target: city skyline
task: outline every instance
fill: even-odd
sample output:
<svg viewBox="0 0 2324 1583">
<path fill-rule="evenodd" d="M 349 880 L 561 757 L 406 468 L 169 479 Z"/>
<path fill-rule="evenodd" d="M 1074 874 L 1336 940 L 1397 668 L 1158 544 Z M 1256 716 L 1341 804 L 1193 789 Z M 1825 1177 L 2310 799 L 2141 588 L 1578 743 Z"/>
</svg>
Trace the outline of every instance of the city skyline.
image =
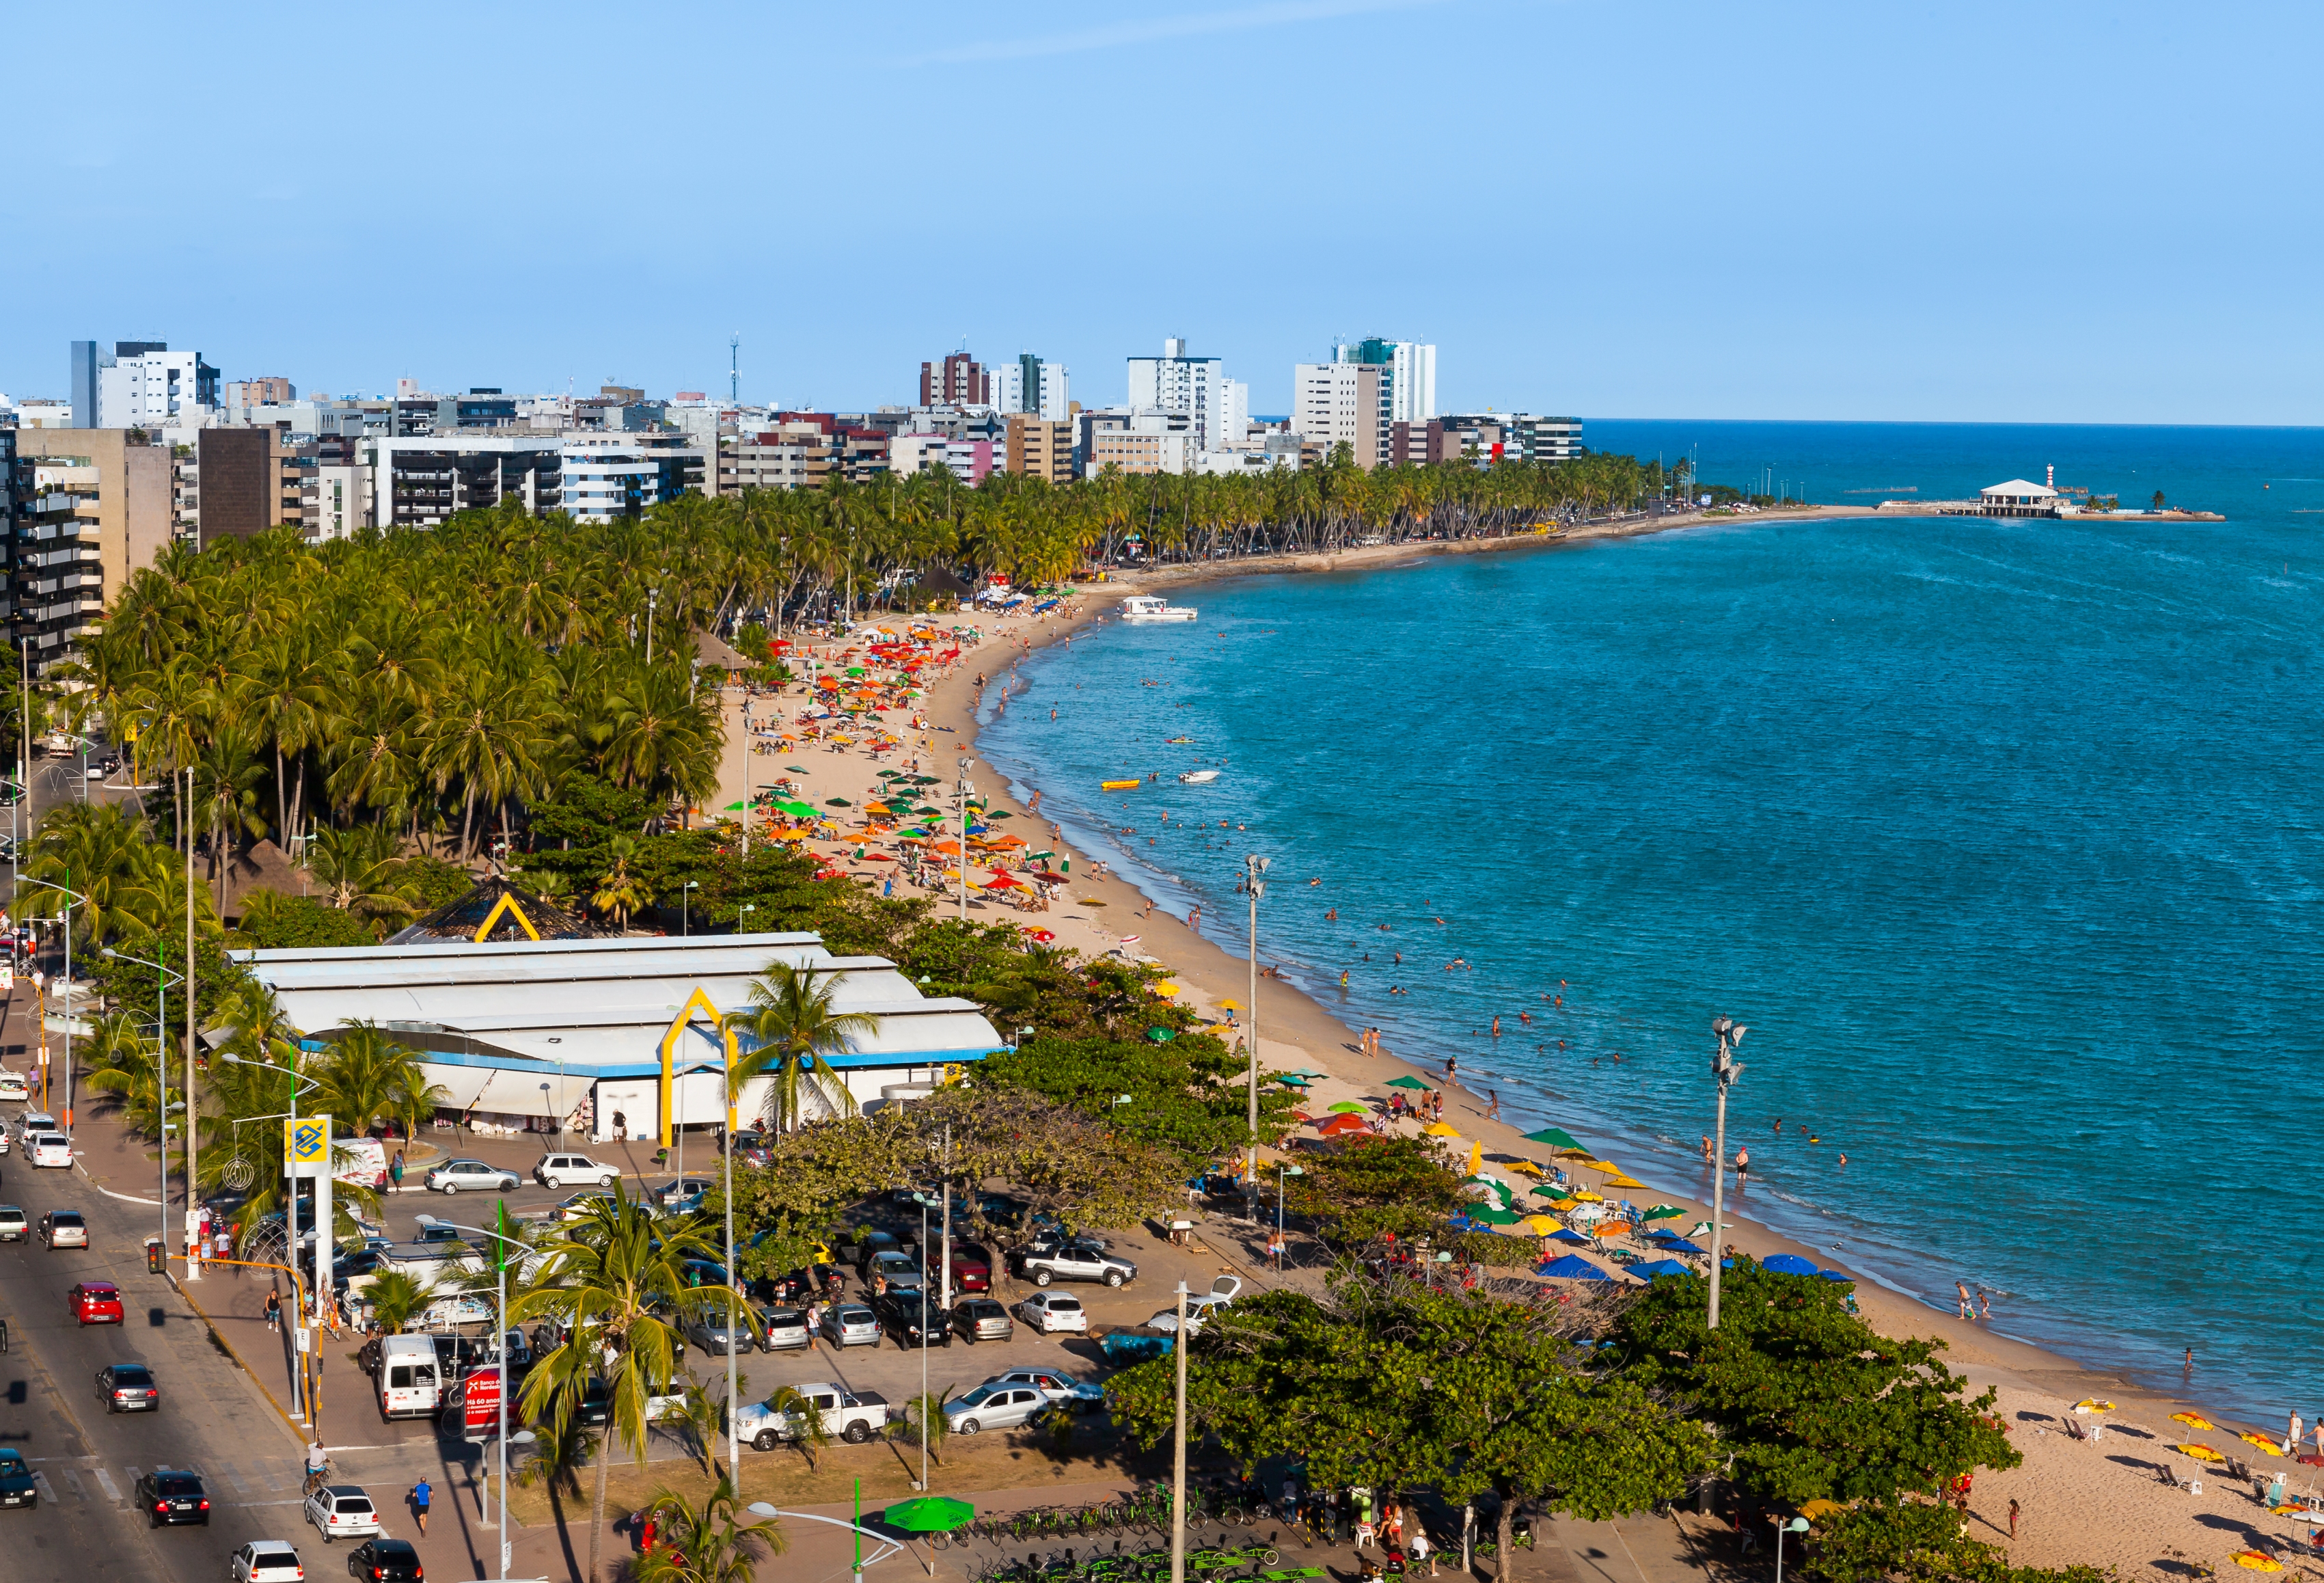
<svg viewBox="0 0 2324 1583">
<path fill-rule="evenodd" d="M 2324 421 L 2309 368 L 2322 347 L 2300 273 L 2316 223 L 2277 195 L 2299 190 L 2296 67 L 2324 23 L 2274 6 L 2193 19 L 2156 6 L 1954 9 L 1941 18 L 1676 7 L 1649 38 L 1602 6 L 1323 4 L 1176 11 L 1097 28 L 1058 6 L 969 19 L 945 12 L 722 14 L 625 39 L 620 92 L 601 106 L 572 92 L 608 69 L 586 5 L 553 27 L 513 14 L 465 13 L 462 51 L 326 14 L 284 31 L 259 14 L 150 14 L 106 45 L 100 116 L 67 73 L 39 73 L 27 91 L 20 145 L 43 178 L 1 199 L 20 245 L 6 269 L 23 308 L 0 326 L 0 389 L 17 398 L 67 395 L 63 340 L 147 338 L 204 349 L 228 380 L 279 373 L 309 390 L 641 387 L 724 392 L 730 337 L 740 335 L 744 400 L 846 410 L 911 399 L 905 375 L 935 347 L 966 346 L 989 364 L 1038 350 L 1106 403 L 1120 361 L 1173 336 L 1247 374 L 1253 412 L 1288 412 L 1295 365 L 1327 358 L 1335 341 L 1390 333 L 1443 348 L 1439 404 L 1618 415 L 2296 423 Z M 87 42 L 60 13 L 30 13 L 11 23 L 26 59 L 87 59 Z M 1159 132 L 1142 155 L 1122 111 L 1163 89 L 1200 135 Z M 246 110 L 234 132 L 189 136 L 180 91 Z M 859 177 L 796 202 L 818 141 Z M 1006 174 L 1027 146 L 1041 148 L 1066 179 L 1020 191 Z M 1311 98 L 1296 89 L 1380 75 L 1377 90 Z M 363 190 L 430 194 L 416 209 L 355 199 Z M 961 107 L 1038 103 L 1028 122 Z"/>
</svg>

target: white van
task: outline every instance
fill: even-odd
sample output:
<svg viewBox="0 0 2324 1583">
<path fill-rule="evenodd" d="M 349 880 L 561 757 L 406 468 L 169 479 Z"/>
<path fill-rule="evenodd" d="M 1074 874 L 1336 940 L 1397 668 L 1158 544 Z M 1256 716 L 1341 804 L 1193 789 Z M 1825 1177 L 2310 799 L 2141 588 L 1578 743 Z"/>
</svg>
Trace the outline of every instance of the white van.
<svg viewBox="0 0 2324 1583">
<path fill-rule="evenodd" d="M 432 1338 L 425 1335 L 400 1335 L 383 1338 L 374 1379 L 383 1420 L 431 1416 L 438 1411 L 442 1396 L 436 1348 Z"/>
<path fill-rule="evenodd" d="M 387 1153 L 383 1140 L 367 1137 L 333 1138 L 334 1180 L 375 1190 L 384 1188 L 388 1183 Z"/>
</svg>

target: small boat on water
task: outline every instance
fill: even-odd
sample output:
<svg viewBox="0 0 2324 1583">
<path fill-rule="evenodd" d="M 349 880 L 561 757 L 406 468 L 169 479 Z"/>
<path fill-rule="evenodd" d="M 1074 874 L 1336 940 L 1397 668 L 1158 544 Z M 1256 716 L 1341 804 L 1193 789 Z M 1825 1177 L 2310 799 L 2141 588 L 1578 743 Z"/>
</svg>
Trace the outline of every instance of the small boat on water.
<svg viewBox="0 0 2324 1583">
<path fill-rule="evenodd" d="M 1190 736 L 1180 736 L 1166 739 L 1166 745 L 1191 745 L 1194 740 Z"/>
<path fill-rule="evenodd" d="M 1128 779 L 1102 781 L 1101 790 L 1111 791 L 1134 789 L 1143 784 L 1142 779 L 1133 778 Z"/>
<path fill-rule="evenodd" d="M 1222 773 L 1214 768 L 1181 773 L 1177 778 L 1181 783 L 1194 785 L 1207 784 L 1216 780 Z"/>
<path fill-rule="evenodd" d="M 1123 621 L 1136 623 L 1162 622 L 1194 622 L 1198 617 L 1198 608 L 1169 606 L 1162 597 L 1150 596 L 1130 596 L 1121 601 L 1118 613 Z"/>
</svg>

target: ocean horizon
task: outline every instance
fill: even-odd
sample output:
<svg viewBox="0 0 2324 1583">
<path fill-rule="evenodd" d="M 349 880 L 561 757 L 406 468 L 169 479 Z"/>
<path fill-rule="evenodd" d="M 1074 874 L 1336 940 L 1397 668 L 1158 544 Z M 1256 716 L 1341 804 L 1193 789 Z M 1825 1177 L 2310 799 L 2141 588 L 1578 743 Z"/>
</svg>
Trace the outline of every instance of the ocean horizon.
<svg viewBox="0 0 2324 1583">
<path fill-rule="evenodd" d="M 1247 850 L 1273 858 L 1259 954 L 1337 1014 L 1416 1060 L 1457 1057 L 1464 1084 L 1498 1092 L 1507 1115 L 1571 1129 L 1653 1186 L 1707 1193 L 1698 1140 L 1713 1126 L 1710 1019 L 1723 1013 L 1750 1025 L 1728 1126 L 1753 1163 L 1738 1210 L 1948 1310 L 1957 1279 L 1990 1294 L 1996 1329 L 2264 1422 L 2297 1407 L 2324 1354 L 2303 1309 L 2317 1255 L 2296 1241 L 2318 1176 L 2297 1118 L 2324 1066 L 2301 995 L 2317 977 L 2319 792 L 2310 764 L 2324 711 L 2313 634 L 2323 577 L 2309 518 L 2324 515 L 2324 430 L 2197 427 L 1591 421 L 1592 449 L 1698 460 L 1702 480 L 1757 488 L 1768 477 L 1821 504 L 1956 497 L 2015 476 L 2224 514 L 2227 522 L 1756 517 L 1635 538 L 1406 560 L 1364 572 L 1233 577 L 1180 592 L 1203 616 L 1189 626 L 1102 625 L 1021 660 L 980 711 L 980 749 L 1074 840 L 1237 956 L 1246 949 L 1236 878 Z M 1109 796 L 1099 780 L 1156 772 L 1161 782 Z M 1174 779 L 1196 766 L 1222 771 L 1204 788 Z"/>
</svg>

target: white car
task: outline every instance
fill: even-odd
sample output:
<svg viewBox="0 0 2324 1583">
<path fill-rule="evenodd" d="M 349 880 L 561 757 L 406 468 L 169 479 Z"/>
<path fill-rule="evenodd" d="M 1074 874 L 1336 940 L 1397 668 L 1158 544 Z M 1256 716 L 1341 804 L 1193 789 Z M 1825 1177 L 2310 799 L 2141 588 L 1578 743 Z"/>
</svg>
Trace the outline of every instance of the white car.
<svg viewBox="0 0 2324 1583">
<path fill-rule="evenodd" d="M 0 1155 L 5 1155 L 9 1152 L 11 1145 L 10 1134 L 5 1127 L 0 1127 Z"/>
<path fill-rule="evenodd" d="M 234 1552 L 230 1567 L 231 1583 L 303 1583 L 303 1566 L 295 1549 L 288 1541 L 269 1539 L 246 1542 Z"/>
<path fill-rule="evenodd" d="M 944 1411 L 950 1432 L 965 1436 L 977 1434 L 983 1430 L 1022 1426 L 1050 1409 L 1051 1403 L 1038 1388 L 997 1382 L 985 1384 L 946 1403 Z"/>
<path fill-rule="evenodd" d="M 1077 1297 L 1052 1291 L 1038 1291 L 1019 1302 L 1014 1310 L 1018 1318 L 1044 1334 L 1065 1331 L 1086 1333 L 1088 1328 L 1087 1315 Z"/>
<path fill-rule="evenodd" d="M 1208 1293 L 1189 1296 L 1186 1302 L 1187 1328 L 1190 1335 L 1197 1333 L 1203 1324 L 1214 1311 L 1226 1306 L 1240 1292 L 1242 1283 L 1240 1276 L 1226 1274 L 1215 1278 Z M 1174 1334 L 1178 1325 L 1175 1303 L 1172 1308 L 1160 1310 L 1147 1321 L 1148 1327 Z"/>
<path fill-rule="evenodd" d="M 19 1116 L 16 1129 L 20 1136 L 28 1141 L 36 1133 L 59 1130 L 58 1119 L 51 1114 L 40 1109 L 29 1109 Z"/>
<path fill-rule="evenodd" d="M 503 1193 L 516 1190 L 521 1180 L 514 1173 L 475 1159 L 456 1159 L 443 1162 L 428 1172 L 423 1184 L 427 1189 L 450 1195 L 462 1190 L 497 1190 Z"/>
<path fill-rule="evenodd" d="M 305 1499 L 304 1517 L 318 1529 L 327 1545 L 343 1538 L 360 1538 L 380 1534 L 383 1531 L 377 1512 L 368 1495 L 359 1486 L 352 1485 L 325 1485 Z"/>
<path fill-rule="evenodd" d="M 623 1174 L 618 1167 L 597 1162 L 584 1154 L 567 1153 L 543 1154 L 533 1169 L 533 1176 L 541 1185 L 552 1190 L 562 1190 L 569 1185 L 585 1184 L 600 1188 L 609 1188 Z"/>
<path fill-rule="evenodd" d="M 69 1138 L 60 1133 L 44 1132 L 32 1135 L 28 1151 L 29 1163 L 37 1168 L 71 1168 L 72 1153 Z"/>
<path fill-rule="evenodd" d="M 22 1208 L 12 1205 L 0 1205 L 0 1241 L 23 1241 L 29 1236 L 29 1222 L 26 1213 Z"/>
<path fill-rule="evenodd" d="M 0 1101 L 28 1101 L 30 1091 L 28 1082 L 24 1075 L 9 1069 L 0 1069 Z"/>
</svg>

